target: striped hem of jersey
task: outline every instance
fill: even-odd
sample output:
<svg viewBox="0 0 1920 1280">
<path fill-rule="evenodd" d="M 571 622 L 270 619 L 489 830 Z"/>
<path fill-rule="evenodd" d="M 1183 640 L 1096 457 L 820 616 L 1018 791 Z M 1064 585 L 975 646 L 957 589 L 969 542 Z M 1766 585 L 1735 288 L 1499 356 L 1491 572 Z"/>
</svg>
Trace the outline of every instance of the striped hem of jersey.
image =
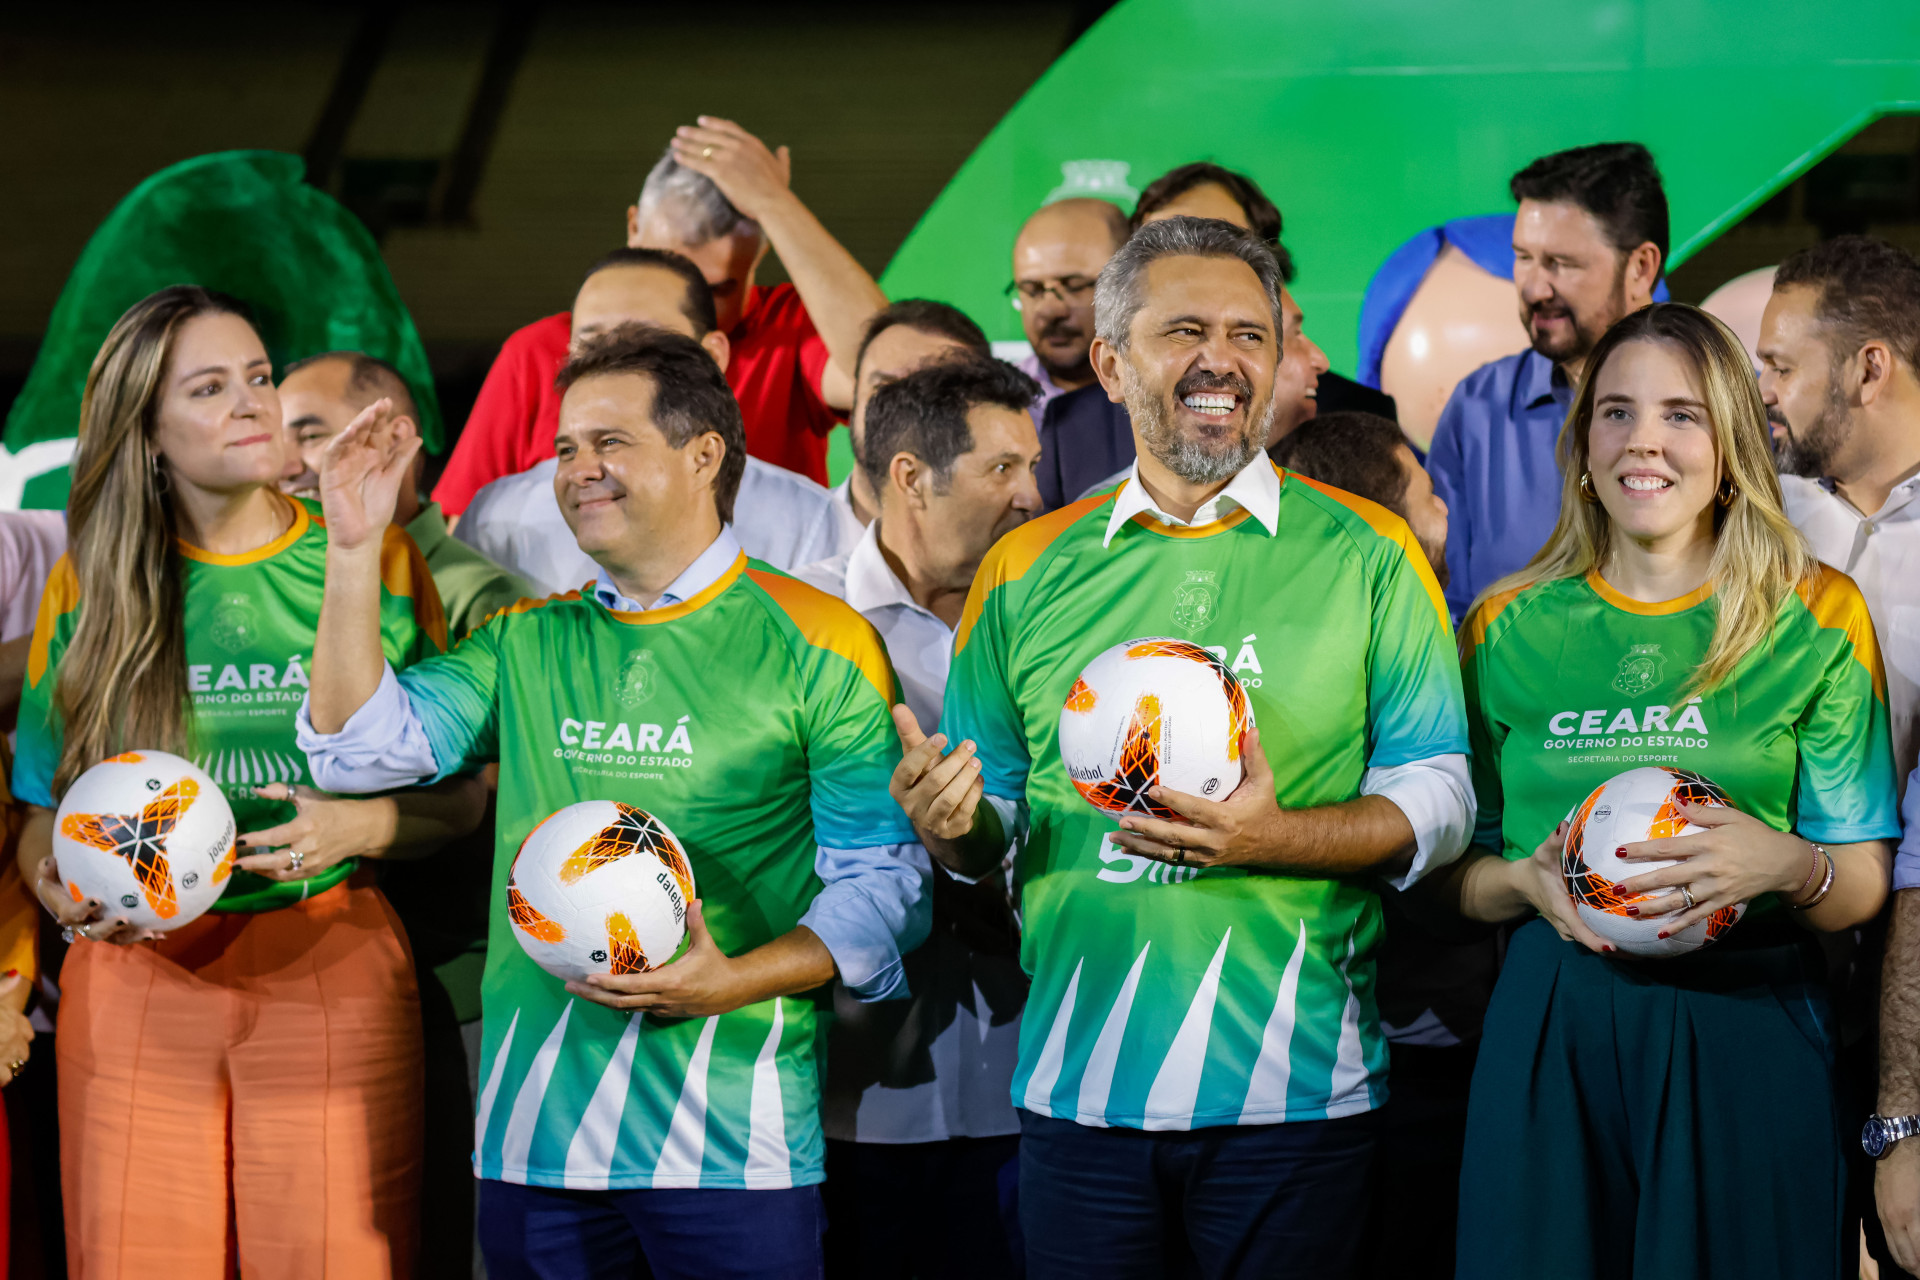
<svg viewBox="0 0 1920 1280">
<path fill-rule="evenodd" d="M 712 1174 L 655 1177 L 648 1173 L 595 1179 L 589 1187 L 577 1176 L 570 1181 L 564 1173 L 543 1169 L 487 1167 L 475 1159 L 475 1177 L 482 1179 L 558 1189 L 621 1191 L 659 1189 L 729 1189 L 772 1190 L 820 1184 L 825 1181 L 824 1164 L 814 1164 L 763 1174 Z"/>
<path fill-rule="evenodd" d="M 247 552 L 231 555 L 209 551 L 176 538 L 176 546 L 181 556 L 194 561 L 211 565 L 233 567 L 257 563 L 278 554 L 294 544 L 315 524 L 305 505 L 269 488 L 272 497 L 293 509 L 293 519 L 289 528 L 267 544 Z"/>
<path fill-rule="evenodd" d="M 843 601 L 805 582 L 775 570 L 747 567 L 744 574 L 784 614 L 810 646 L 834 653 L 854 665 L 889 707 L 898 700 L 894 690 L 893 672 L 878 634 L 868 621 Z"/>
<path fill-rule="evenodd" d="M 1870 674 L 1874 696 L 1884 705 L 1888 700 L 1884 662 L 1869 611 L 1856 583 L 1844 572 L 1823 563 L 1795 591 L 1819 628 L 1844 632 L 1851 647 L 1852 655 Z"/>
<path fill-rule="evenodd" d="M 1002 537 L 989 551 L 977 573 L 955 633 L 954 650 L 956 654 L 964 648 L 991 592 L 1024 577 L 1055 542 L 1073 526 L 1112 500 L 1118 491 L 1117 489 L 1084 498 L 1022 524 Z"/>
<path fill-rule="evenodd" d="M 1398 547 L 1414 570 L 1445 628 L 1451 630 L 1451 615 L 1442 589 L 1426 556 L 1403 518 L 1377 503 L 1303 475 L 1276 467 L 1284 487 L 1289 480 L 1297 480 L 1316 492 L 1345 508 L 1361 519 L 1378 536 Z"/>
</svg>

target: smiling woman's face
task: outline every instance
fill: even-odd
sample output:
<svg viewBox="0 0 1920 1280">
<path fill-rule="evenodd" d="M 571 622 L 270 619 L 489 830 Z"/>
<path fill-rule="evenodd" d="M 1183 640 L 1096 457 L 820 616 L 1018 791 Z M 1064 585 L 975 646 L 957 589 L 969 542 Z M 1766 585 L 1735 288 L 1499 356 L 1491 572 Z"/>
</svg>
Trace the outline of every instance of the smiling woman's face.
<svg viewBox="0 0 1920 1280">
<path fill-rule="evenodd" d="M 1711 539 L 1713 509 L 1720 471 L 1713 428 L 1700 375 L 1675 347 L 1656 341 L 1630 341 L 1617 348 L 1595 374 L 1593 415 L 1588 440 L 1588 460 L 1594 489 L 1616 528 L 1627 537 L 1646 545 L 1684 543 L 1701 536 Z"/>
<path fill-rule="evenodd" d="M 271 376 L 271 363 L 258 336 L 247 321 L 229 313 L 207 313 L 183 321 L 175 335 L 157 409 L 152 444 L 174 482 L 210 492 L 231 492 L 277 481 L 285 462 L 281 407 Z"/>
</svg>

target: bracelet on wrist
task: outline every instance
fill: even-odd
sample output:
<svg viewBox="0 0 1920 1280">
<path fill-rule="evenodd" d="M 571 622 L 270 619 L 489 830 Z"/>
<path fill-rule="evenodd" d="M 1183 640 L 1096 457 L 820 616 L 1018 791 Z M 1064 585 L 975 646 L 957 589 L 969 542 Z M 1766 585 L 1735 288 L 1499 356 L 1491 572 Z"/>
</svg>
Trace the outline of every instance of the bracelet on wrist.
<svg viewBox="0 0 1920 1280">
<path fill-rule="evenodd" d="M 1807 841 L 1810 853 L 1810 863 L 1807 875 L 1801 886 L 1792 893 L 1789 902 L 1802 897 L 1814 885 L 1822 864 L 1822 847 Z"/>
<path fill-rule="evenodd" d="M 1812 897 L 1806 901 L 1788 904 L 1794 909 L 1804 911 L 1817 906 L 1831 891 L 1835 877 L 1835 865 L 1828 851 L 1818 844 L 1813 844 L 1818 860 L 1825 863 L 1825 874 L 1818 888 Z"/>
</svg>

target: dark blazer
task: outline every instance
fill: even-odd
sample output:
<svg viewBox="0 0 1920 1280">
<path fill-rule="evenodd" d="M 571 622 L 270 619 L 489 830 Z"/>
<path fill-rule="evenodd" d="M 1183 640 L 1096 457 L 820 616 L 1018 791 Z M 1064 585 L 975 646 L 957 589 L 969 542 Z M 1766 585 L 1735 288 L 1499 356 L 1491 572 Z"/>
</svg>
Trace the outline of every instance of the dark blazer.
<svg viewBox="0 0 1920 1280">
<path fill-rule="evenodd" d="M 1097 383 L 1057 396 L 1047 405 L 1040 430 L 1041 456 L 1037 476 L 1039 493 L 1047 510 L 1054 510 L 1075 500 L 1092 487 L 1129 467 L 1136 456 L 1129 416 L 1124 406 L 1109 401 L 1104 389 Z M 1329 371 L 1317 380 L 1317 401 L 1321 411 L 1358 410 L 1370 412 L 1397 422 L 1397 411 L 1392 397 Z"/>
</svg>

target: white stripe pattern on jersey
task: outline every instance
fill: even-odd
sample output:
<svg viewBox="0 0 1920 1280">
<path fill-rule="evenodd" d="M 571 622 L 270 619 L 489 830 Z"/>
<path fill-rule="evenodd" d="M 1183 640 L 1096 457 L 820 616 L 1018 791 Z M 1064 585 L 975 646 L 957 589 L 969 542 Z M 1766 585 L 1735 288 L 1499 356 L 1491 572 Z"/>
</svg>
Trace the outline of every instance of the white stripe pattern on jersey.
<svg viewBox="0 0 1920 1280">
<path fill-rule="evenodd" d="M 1077 987 L 1084 961 L 1083 956 L 1076 965 L 1051 1025 L 1041 1053 L 1030 1076 L 1025 1094 L 1025 1107 L 1038 1114 L 1054 1117 L 1051 1095 L 1057 1083 L 1064 1061 L 1066 1043 L 1077 994 Z"/>
<path fill-rule="evenodd" d="M 1089 1054 L 1083 1075 L 1078 1100 L 1078 1123 L 1107 1128 L 1106 1111 L 1126 1025 L 1146 958 L 1151 946 L 1150 940 L 1144 945 L 1135 960 Z"/>
<path fill-rule="evenodd" d="M 630 1090 L 633 1063 L 644 1011 L 633 1014 L 606 1066 L 569 1145 L 563 1177 L 564 1185 L 570 1189 L 603 1190 L 610 1188 L 611 1165 L 620 1140 L 620 1123 Z"/>
<path fill-rule="evenodd" d="M 1298 985 L 1307 949 L 1307 923 L 1303 918 L 1299 924 L 1298 938 L 1282 976 L 1273 1010 L 1265 1026 L 1261 1048 L 1250 1075 L 1248 1090 L 1243 1105 L 1240 1123 L 1272 1122 L 1284 1118 L 1291 1077 L 1291 1041 L 1296 1022 Z"/>
<path fill-rule="evenodd" d="M 502 1141 L 502 1172 L 504 1176 L 525 1175 L 532 1143 L 538 1128 L 540 1111 L 557 1062 L 573 1005 L 570 1000 L 530 1064 L 515 1098 Z"/>
<path fill-rule="evenodd" d="M 1142 1127 L 1147 1130 L 1191 1130 L 1202 1073 L 1205 1065 L 1212 1018 L 1221 974 L 1232 931 L 1229 926 L 1217 948 L 1147 1095 Z"/>
<path fill-rule="evenodd" d="M 704 1157 L 705 1132 L 708 1104 L 708 1072 L 712 1045 L 717 1025 L 717 1016 L 708 1016 L 698 1037 L 651 1181 L 653 1188 L 695 1188 L 699 1187 Z"/>
<path fill-rule="evenodd" d="M 777 997 L 773 1000 L 773 1016 L 768 1034 L 754 1064 L 749 1107 L 749 1135 L 744 1177 L 749 1186 L 755 1188 L 786 1188 L 792 1185 L 791 1157 L 786 1139 L 783 1095 L 778 1070 L 778 1052 L 784 1028 L 783 1001 Z"/>
<path fill-rule="evenodd" d="M 520 1011 L 516 1009 L 494 1059 L 488 1079 L 480 1095 L 476 1113 L 474 1146 L 476 1169 L 482 1165 L 485 1141 L 492 1111 L 500 1089 L 509 1058 Z"/>
</svg>

